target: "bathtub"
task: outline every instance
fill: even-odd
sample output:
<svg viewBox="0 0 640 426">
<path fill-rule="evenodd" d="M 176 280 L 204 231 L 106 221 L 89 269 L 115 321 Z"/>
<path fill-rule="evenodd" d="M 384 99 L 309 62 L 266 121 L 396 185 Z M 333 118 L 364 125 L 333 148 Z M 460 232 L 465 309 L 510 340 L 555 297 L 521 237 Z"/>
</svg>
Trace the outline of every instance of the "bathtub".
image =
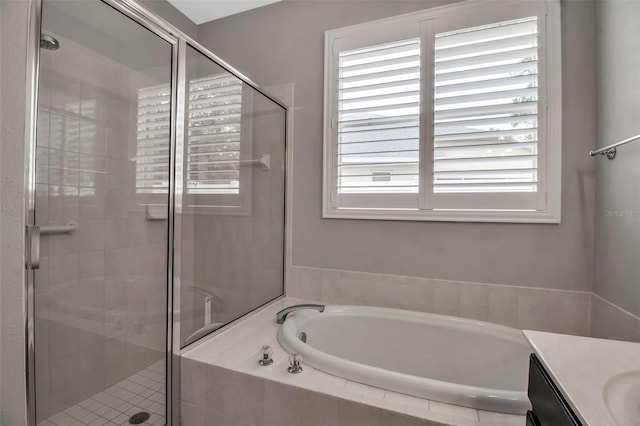
<svg viewBox="0 0 640 426">
<path fill-rule="evenodd" d="M 301 353 L 304 363 L 330 374 L 365 384 L 426 399 L 478 409 L 514 414 L 525 414 L 531 406 L 526 394 L 528 378 L 528 359 L 531 349 L 521 330 L 484 322 L 441 315 L 386 308 L 335 305 L 326 307 L 323 313 L 313 310 L 301 310 L 290 314 L 278 332 L 278 342 L 287 351 Z"/>
</svg>

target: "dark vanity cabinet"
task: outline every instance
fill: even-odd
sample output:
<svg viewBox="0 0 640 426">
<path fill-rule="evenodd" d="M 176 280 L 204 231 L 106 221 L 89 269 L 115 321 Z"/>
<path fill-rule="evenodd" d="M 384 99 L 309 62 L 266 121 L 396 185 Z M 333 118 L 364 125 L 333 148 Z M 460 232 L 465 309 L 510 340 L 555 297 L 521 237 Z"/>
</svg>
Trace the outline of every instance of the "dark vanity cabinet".
<svg viewBox="0 0 640 426">
<path fill-rule="evenodd" d="M 531 354 L 530 359 L 529 379 L 528 388 L 528 395 L 532 405 L 532 410 L 527 413 L 526 426 L 583 426 L 550 376 L 546 371 L 538 358 L 535 354 Z"/>
</svg>

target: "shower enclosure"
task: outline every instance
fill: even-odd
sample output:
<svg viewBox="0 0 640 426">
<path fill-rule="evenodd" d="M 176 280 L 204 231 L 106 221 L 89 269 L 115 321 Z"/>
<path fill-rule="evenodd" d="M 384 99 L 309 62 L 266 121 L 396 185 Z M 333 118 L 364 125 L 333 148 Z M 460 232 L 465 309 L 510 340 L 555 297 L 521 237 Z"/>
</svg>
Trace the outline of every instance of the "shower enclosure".
<svg viewBox="0 0 640 426">
<path fill-rule="evenodd" d="M 129 0 L 31 0 L 31 78 L 27 89 L 31 97 L 27 168 L 27 299 L 28 415 L 30 425 L 111 424 L 177 424 L 179 350 L 283 294 L 286 108 L 191 38 Z"/>
</svg>

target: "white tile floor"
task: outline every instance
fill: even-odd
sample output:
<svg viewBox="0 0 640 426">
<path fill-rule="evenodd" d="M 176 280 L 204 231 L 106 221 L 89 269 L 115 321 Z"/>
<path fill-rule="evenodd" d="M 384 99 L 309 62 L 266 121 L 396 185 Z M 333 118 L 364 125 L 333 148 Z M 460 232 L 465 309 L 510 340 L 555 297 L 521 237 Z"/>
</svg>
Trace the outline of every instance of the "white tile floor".
<svg viewBox="0 0 640 426">
<path fill-rule="evenodd" d="M 152 416 L 143 424 L 159 426 L 165 425 L 165 360 L 161 360 L 103 391 L 38 423 L 38 426 L 74 426 L 88 425 L 92 426 L 113 425 L 129 425 L 130 416 L 139 412 L 147 412 Z"/>
</svg>

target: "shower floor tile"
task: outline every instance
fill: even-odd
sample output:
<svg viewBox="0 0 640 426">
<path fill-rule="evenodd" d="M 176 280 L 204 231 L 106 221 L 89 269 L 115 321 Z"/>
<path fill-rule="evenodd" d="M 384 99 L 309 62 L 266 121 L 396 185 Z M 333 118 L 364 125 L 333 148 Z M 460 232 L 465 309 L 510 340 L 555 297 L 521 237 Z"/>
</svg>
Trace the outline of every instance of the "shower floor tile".
<svg viewBox="0 0 640 426">
<path fill-rule="evenodd" d="M 165 425 L 165 373 L 164 360 L 161 360 L 97 394 L 38 423 L 38 426 L 78 426 L 129 425 L 129 417 L 140 412 L 149 412 L 150 418 L 142 424 L 160 426 Z"/>
</svg>

